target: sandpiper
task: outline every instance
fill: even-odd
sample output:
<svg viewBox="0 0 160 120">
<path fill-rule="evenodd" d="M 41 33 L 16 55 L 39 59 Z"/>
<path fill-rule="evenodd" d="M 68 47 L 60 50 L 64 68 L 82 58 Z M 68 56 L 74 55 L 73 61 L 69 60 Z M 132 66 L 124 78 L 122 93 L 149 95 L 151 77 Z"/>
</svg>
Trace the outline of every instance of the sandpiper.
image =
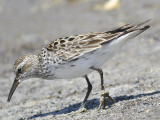
<svg viewBox="0 0 160 120">
<path fill-rule="evenodd" d="M 100 67 L 116 53 L 128 40 L 133 38 L 146 30 L 151 26 L 148 25 L 144 26 L 149 20 L 136 25 L 127 24 L 117 29 L 111 31 L 94 33 L 83 34 L 67 37 L 60 38 L 55 40 L 49 44 L 44 47 L 38 55 L 27 54 L 21 57 L 16 60 L 13 68 L 16 76 L 8 96 L 8 102 L 10 101 L 13 94 L 18 85 L 20 82 L 29 78 L 55 79 L 70 79 L 80 77 L 84 77 L 88 85 L 88 89 L 84 99 L 81 105 L 80 111 L 86 111 L 85 104 L 92 89 L 92 85 L 86 75 L 95 70 L 99 72 L 101 81 L 101 93 L 100 104 L 98 110 L 105 107 L 107 103 L 105 98 L 107 97 L 111 100 L 114 101 L 114 100 L 105 89 L 104 86 L 103 72 Z"/>
</svg>

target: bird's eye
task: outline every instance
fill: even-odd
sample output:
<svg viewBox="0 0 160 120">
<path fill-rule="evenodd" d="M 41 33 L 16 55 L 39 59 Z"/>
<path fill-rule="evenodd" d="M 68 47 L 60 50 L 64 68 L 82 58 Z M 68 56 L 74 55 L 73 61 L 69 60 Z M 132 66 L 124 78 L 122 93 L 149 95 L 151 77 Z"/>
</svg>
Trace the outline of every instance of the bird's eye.
<svg viewBox="0 0 160 120">
<path fill-rule="evenodd" d="M 22 69 L 19 68 L 18 71 L 18 73 L 22 73 Z"/>
</svg>

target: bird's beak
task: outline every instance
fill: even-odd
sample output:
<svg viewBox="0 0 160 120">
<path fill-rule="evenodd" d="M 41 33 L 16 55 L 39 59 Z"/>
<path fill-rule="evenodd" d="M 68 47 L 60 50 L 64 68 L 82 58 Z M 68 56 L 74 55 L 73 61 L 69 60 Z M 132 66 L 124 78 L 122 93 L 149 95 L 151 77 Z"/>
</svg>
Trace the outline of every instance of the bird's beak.
<svg viewBox="0 0 160 120">
<path fill-rule="evenodd" d="M 10 90 L 7 101 L 9 102 L 10 101 L 13 94 L 15 90 L 19 84 L 20 82 L 19 78 L 15 77 L 15 79 Z"/>
</svg>

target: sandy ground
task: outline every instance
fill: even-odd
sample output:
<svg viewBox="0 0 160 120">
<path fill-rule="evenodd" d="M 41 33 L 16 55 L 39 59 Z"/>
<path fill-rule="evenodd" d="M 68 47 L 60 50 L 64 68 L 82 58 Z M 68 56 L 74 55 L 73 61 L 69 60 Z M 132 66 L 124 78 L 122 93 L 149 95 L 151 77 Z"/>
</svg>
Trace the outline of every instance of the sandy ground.
<svg viewBox="0 0 160 120">
<path fill-rule="evenodd" d="M 0 0 L 0 81 L 0 120 L 24 120 L 22 119 L 49 120 L 60 119 L 69 120 L 74 119 L 89 120 L 129 120 L 156 120 L 160 119 L 160 74 L 159 76 L 160 68 L 160 0 L 120 0 L 120 4 L 112 10 L 105 10 L 104 3 L 107 1 L 101 0 L 44 0 L 28 0 L 24 1 L 20 0 Z M 105 88 L 109 91 L 111 96 L 117 101 L 113 104 L 111 103 L 103 110 L 97 111 L 100 95 L 100 79 L 97 72 L 90 73 L 89 77 L 93 86 L 93 90 L 87 102 L 86 108 L 87 106 L 88 111 L 83 113 L 75 114 L 75 111 L 79 109 L 80 105 L 84 98 L 87 88 L 86 80 L 82 78 L 78 78 L 71 80 L 65 80 L 67 79 L 50 81 L 39 79 L 32 79 L 25 81 L 19 85 L 12 98 L 11 102 L 7 103 L 7 97 L 13 81 L 15 77 L 12 70 L 12 66 L 18 57 L 26 53 L 33 53 L 37 54 L 42 47 L 49 42 L 59 37 L 68 36 L 75 34 L 110 30 L 126 23 L 137 23 L 151 18 L 151 28 L 144 33 L 134 39 L 129 41 L 121 50 L 117 55 L 103 65 L 105 84 Z"/>
</svg>

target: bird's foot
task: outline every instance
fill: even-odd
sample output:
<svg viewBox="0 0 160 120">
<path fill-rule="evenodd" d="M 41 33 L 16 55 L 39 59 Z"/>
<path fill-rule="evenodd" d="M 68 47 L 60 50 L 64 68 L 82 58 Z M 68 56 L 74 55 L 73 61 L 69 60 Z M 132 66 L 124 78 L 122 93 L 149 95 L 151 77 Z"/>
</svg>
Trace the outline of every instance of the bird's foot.
<svg viewBox="0 0 160 120">
<path fill-rule="evenodd" d="M 73 112 L 68 113 L 68 115 L 71 115 L 76 114 L 74 115 L 85 112 L 86 111 L 88 110 L 83 106 L 81 106 L 81 108 L 76 111 L 71 111 Z"/>
<path fill-rule="evenodd" d="M 81 107 L 80 109 L 75 112 L 75 113 L 79 113 L 86 112 L 88 110 L 84 107 Z"/>
<path fill-rule="evenodd" d="M 110 95 L 109 97 L 109 92 L 105 90 L 104 90 L 102 91 L 101 92 L 100 105 L 99 104 L 98 110 L 102 109 L 100 108 L 104 109 L 107 104 L 107 102 L 105 98 L 108 97 L 108 99 L 112 101 L 112 102 L 116 102 L 115 101 Z"/>
</svg>

